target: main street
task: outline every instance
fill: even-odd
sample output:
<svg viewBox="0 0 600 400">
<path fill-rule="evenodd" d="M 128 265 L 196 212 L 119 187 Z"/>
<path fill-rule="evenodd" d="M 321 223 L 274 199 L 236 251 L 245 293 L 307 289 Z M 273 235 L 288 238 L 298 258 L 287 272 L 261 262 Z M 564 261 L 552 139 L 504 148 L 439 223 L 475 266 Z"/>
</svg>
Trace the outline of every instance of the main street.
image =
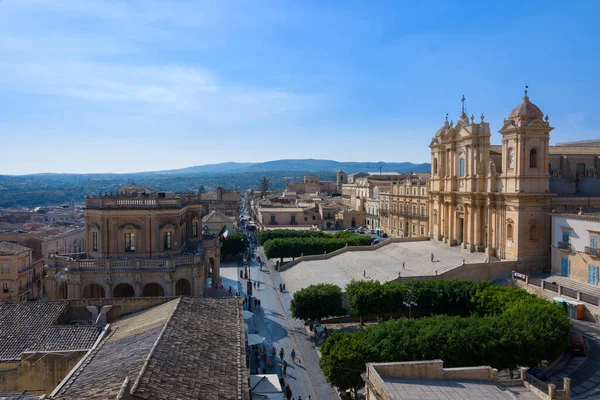
<svg viewBox="0 0 600 400">
<path fill-rule="evenodd" d="M 300 394 L 304 400 L 310 395 L 314 399 L 330 400 L 338 398 L 336 391 L 326 382 L 323 374 L 318 364 L 319 360 L 317 352 L 307 333 L 302 322 L 294 319 L 289 315 L 289 306 L 291 299 L 291 293 L 279 293 L 279 285 L 282 281 L 272 265 L 264 266 L 262 270 L 258 266 L 256 260 L 251 260 L 248 270 L 250 278 L 253 282 L 260 282 L 260 289 L 253 289 L 253 296 L 261 301 L 261 308 L 256 308 L 252 304 L 252 311 L 256 314 L 247 322 L 252 333 L 255 329 L 259 335 L 266 337 L 265 344 L 269 350 L 274 346 L 278 353 L 280 348 L 284 349 L 286 360 L 288 364 L 287 373 L 284 377 L 285 383 L 290 385 L 295 399 Z M 239 292 L 246 296 L 246 279 L 240 279 L 240 270 L 235 263 L 222 263 L 221 268 L 222 283 L 227 287 L 231 286 L 233 292 Z M 275 365 L 267 366 L 267 373 L 280 373 L 279 366 L 279 358 L 277 355 Z M 255 253 L 263 260 L 267 260 L 260 246 Z M 290 355 L 293 348 L 296 353 L 296 363 L 292 362 Z"/>
</svg>

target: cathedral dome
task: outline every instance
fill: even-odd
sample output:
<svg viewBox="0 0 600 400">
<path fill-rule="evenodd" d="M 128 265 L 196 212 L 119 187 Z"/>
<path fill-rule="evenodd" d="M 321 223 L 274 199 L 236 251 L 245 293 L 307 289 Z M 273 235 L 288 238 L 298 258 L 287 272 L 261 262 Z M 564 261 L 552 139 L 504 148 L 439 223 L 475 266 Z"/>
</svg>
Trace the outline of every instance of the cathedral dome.
<svg viewBox="0 0 600 400">
<path fill-rule="evenodd" d="M 551 178 L 549 181 L 549 189 L 551 193 L 559 195 L 568 195 L 575 194 L 576 190 L 575 182 L 571 182 L 566 179 L 560 178 Z"/>
<path fill-rule="evenodd" d="M 446 115 L 446 119 L 444 124 L 439 128 L 434 137 L 436 138 L 443 139 L 447 132 L 450 130 L 451 126 L 451 125 L 448 120 L 448 118 Z"/>
<path fill-rule="evenodd" d="M 596 178 L 584 178 L 579 181 L 577 186 L 580 192 L 587 195 L 592 196 L 600 196 L 600 179 Z"/>
<path fill-rule="evenodd" d="M 543 113 L 538 106 L 530 102 L 529 98 L 527 94 L 528 90 L 525 90 L 525 94 L 521 103 L 514 107 L 509 115 L 509 119 L 543 119 Z"/>
</svg>

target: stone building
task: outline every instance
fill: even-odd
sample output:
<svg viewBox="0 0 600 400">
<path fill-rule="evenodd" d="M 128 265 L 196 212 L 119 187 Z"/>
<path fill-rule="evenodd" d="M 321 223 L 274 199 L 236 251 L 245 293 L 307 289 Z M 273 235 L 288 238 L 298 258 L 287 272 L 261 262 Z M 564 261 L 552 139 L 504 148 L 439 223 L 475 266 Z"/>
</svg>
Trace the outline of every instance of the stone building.
<svg viewBox="0 0 600 400">
<path fill-rule="evenodd" d="M 304 177 L 302 182 L 287 182 L 282 196 L 287 197 L 310 193 L 325 193 L 329 195 L 332 195 L 336 193 L 341 193 L 341 188 L 343 184 L 347 182 L 348 177 L 344 171 L 340 170 L 336 175 L 336 181 L 320 181 L 318 175 L 311 174 Z"/>
<path fill-rule="evenodd" d="M 523 99 L 510 113 L 499 132 L 502 136 L 502 146 L 490 146 L 490 127 L 482 113 L 480 122 L 468 117 L 464 109 L 457 124 L 447 120 L 431 140 L 431 169 L 429 215 L 429 234 L 432 239 L 446 243 L 451 246 L 461 246 L 466 252 L 484 251 L 491 256 L 504 260 L 522 261 L 524 268 L 539 269 L 549 264 L 550 222 L 549 214 L 554 207 L 573 208 L 600 203 L 600 197 L 592 196 L 598 184 L 597 174 L 599 147 L 549 146 L 551 128 L 548 117 L 529 99 L 526 90 Z M 570 179 L 578 182 L 580 192 L 559 191 L 558 187 L 570 188 Z M 566 181 L 552 181 L 551 174 L 556 178 Z M 579 162 L 580 155 L 585 155 L 585 161 Z"/>
<path fill-rule="evenodd" d="M 224 184 L 218 187 L 217 187 L 215 192 L 206 194 L 201 194 L 200 199 L 205 213 L 212 211 L 217 211 L 229 217 L 233 217 L 235 221 L 239 221 L 240 205 L 241 197 L 239 191 L 235 186 L 233 190 L 226 190 Z"/>
<path fill-rule="evenodd" d="M 581 211 L 573 213 L 557 212 L 551 215 L 552 220 L 551 231 L 552 236 L 551 255 L 551 274 L 567 277 L 577 281 L 594 285 L 599 285 L 600 255 L 599 245 L 600 231 L 600 212 L 585 212 Z"/>
<path fill-rule="evenodd" d="M 428 182 L 429 174 L 424 173 L 416 174 L 411 173 L 405 175 L 400 179 L 392 181 L 392 185 L 389 187 L 388 191 L 380 193 L 380 214 L 381 230 L 394 236 L 407 237 L 429 237 L 429 229 L 428 205 L 429 197 Z"/>
<path fill-rule="evenodd" d="M 31 249 L 20 245 L 8 242 L 0 242 L 0 302 L 9 302 L 24 301 L 37 298 L 41 295 L 42 287 L 41 283 L 42 271 L 42 264 L 35 264 L 33 258 Z"/>
<path fill-rule="evenodd" d="M 219 283 L 220 242 L 218 238 L 202 234 L 201 221 L 204 209 L 200 195 L 157 192 L 134 185 L 129 185 L 120 189 L 117 194 L 86 198 L 85 215 L 85 257 L 77 259 L 67 256 L 53 256 L 48 262 L 48 274 L 46 280 L 47 296 L 51 299 L 68 299 L 106 297 L 174 296 L 182 295 L 203 296 L 207 278 L 212 278 L 212 284 L 215 288 Z"/>
</svg>

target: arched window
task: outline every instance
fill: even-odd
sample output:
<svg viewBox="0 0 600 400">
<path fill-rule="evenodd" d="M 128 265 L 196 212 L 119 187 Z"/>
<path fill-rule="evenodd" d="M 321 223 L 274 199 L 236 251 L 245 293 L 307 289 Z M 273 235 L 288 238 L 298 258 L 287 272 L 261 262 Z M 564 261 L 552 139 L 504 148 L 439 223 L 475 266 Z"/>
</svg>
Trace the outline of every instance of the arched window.
<svg viewBox="0 0 600 400">
<path fill-rule="evenodd" d="M 536 149 L 531 149 L 530 152 L 530 168 L 537 168 L 538 163 L 537 160 L 538 153 Z"/>
<path fill-rule="evenodd" d="M 512 223 L 508 223 L 510 224 L 507 224 L 507 240 L 512 240 L 513 238 L 513 227 Z"/>
<path fill-rule="evenodd" d="M 436 175 L 437 175 L 438 171 L 438 163 L 437 158 L 434 158 L 433 163 L 433 174 Z"/>
<path fill-rule="evenodd" d="M 530 227 L 530 240 L 537 240 L 537 225 L 533 224 Z"/>
<path fill-rule="evenodd" d="M 465 158 L 463 157 L 459 159 L 459 175 L 460 177 L 464 177 L 466 173 L 466 165 Z"/>
</svg>

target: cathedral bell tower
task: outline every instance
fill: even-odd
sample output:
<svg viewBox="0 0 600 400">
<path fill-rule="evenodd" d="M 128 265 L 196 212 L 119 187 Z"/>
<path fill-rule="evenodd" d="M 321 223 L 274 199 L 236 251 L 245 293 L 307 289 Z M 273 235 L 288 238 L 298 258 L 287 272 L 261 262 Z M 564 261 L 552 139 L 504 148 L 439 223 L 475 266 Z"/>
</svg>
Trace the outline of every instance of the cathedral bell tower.
<svg viewBox="0 0 600 400">
<path fill-rule="evenodd" d="M 552 129 L 548 121 L 548 116 L 544 117 L 542 111 L 530 101 L 526 89 L 522 102 L 515 107 L 504 121 L 503 128 L 499 131 L 502 135 L 502 151 L 503 193 L 549 193 L 549 184 L 548 166 L 549 160 L 549 134 Z"/>
</svg>

